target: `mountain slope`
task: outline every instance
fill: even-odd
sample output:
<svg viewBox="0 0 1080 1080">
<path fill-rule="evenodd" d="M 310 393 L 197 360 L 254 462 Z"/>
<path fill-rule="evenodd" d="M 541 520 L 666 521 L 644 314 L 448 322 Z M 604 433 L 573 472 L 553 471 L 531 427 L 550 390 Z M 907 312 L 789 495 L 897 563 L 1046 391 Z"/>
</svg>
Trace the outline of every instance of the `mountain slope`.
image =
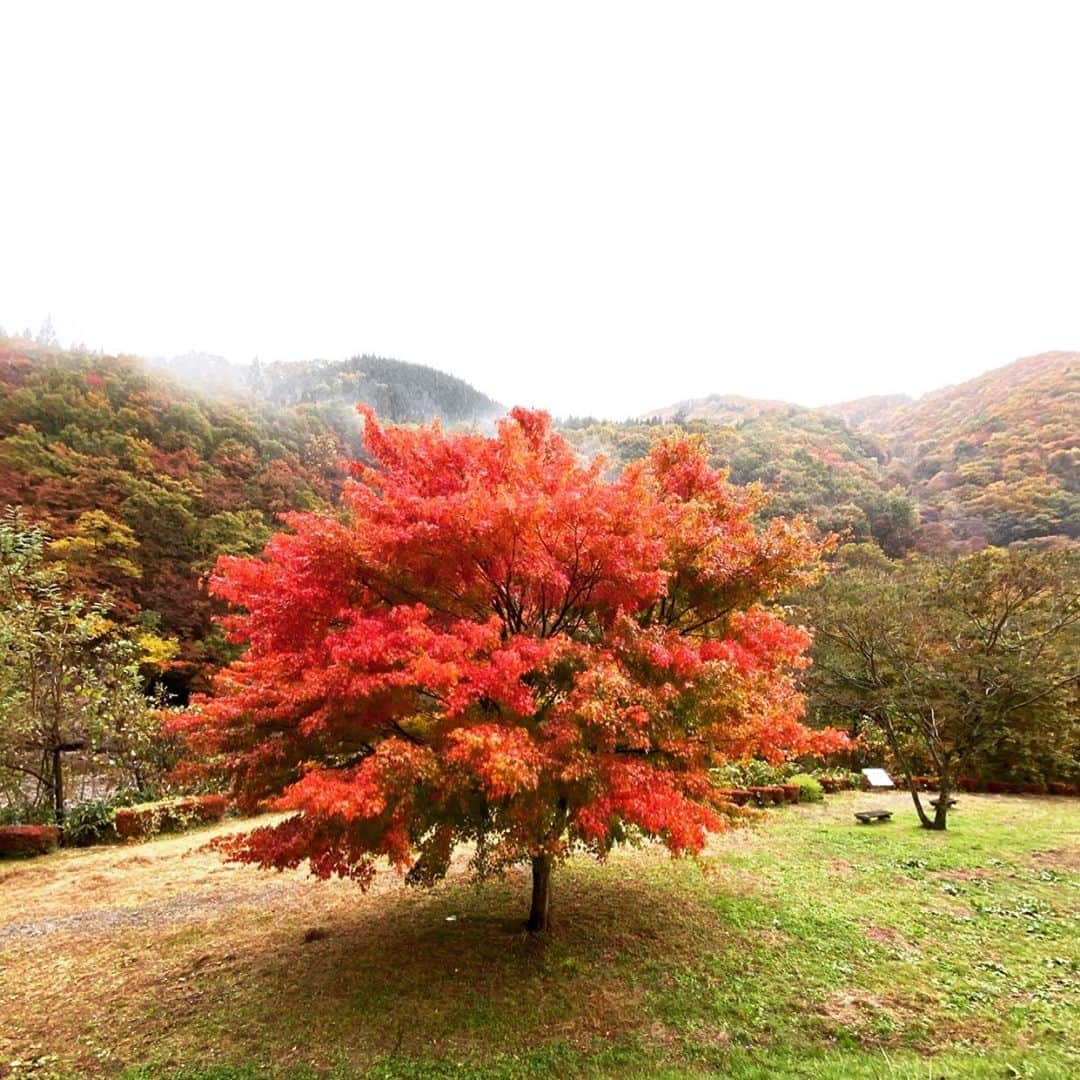
<svg viewBox="0 0 1080 1080">
<path fill-rule="evenodd" d="M 1026 358 L 959 385 L 935 391 L 892 413 L 878 429 L 895 459 L 892 475 L 907 486 L 919 503 L 927 541 L 975 547 L 985 543 L 1000 545 L 1041 536 L 1080 536 L 1080 353 L 1056 352 Z"/>
<path fill-rule="evenodd" d="M 428 366 L 368 355 L 341 361 L 320 360 L 237 365 L 215 356 L 193 353 L 156 363 L 185 383 L 218 394 L 248 395 L 279 406 L 319 405 L 349 432 L 356 430 L 355 405 L 360 402 L 371 406 L 382 419 L 395 423 L 423 423 L 438 418 L 447 426 L 483 424 L 504 413 L 505 408 L 461 379 Z"/>
<path fill-rule="evenodd" d="M 354 404 L 364 401 L 390 422 L 419 422 L 438 416 L 447 424 L 482 424 L 503 409 L 461 380 L 426 367 L 366 356 L 347 361 L 241 366 L 207 354 L 191 354 L 153 367 L 138 358 L 67 353 L 23 339 L 0 339 L 0 505 L 19 504 L 59 542 L 53 549 L 72 565 L 73 581 L 90 592 L 108 591 L 117 617 L 177 639 L 182 650 L 173 674 L 184 685 L 220 653 L 221 643 L 211 624 L 212 606 L 200 582 L 218 555 L 259 552 L 285 512 L 334 505 L 344 479 L 340 461 L 359 454 L 361 423 Z"/>
<path fill-rule="evenodd" d="M 889 555 L 904 555 L 915 543 L 916 515 L 911 501 L 886 473 L 887 454 L 875 436 L 848 428 L 840 418 L 795 406 L 785 406 L 781 409 L 765 409 L 740 421 L 693 420 L 681 419 L 665 425 L 655 420 L 618 423 L 583 421 L 563 429 L 572 443 L 586 456 L 604 452 L 618 467 L 644 455 L 656 438 L 675 433 L 691 433 L 706 440 L 712 464 L 726 468 L 732 480 L 740 484 L 761 483 L 774 496 L 766 511 L 767 516 L 803 514 L 815 521 L 823 533 L 835 532 L 853 540 L 877 542 Z"/>
<path fill-rule="evenodd" d="M 826 414 L 841 417 L 849 427 L 870 431 L 879 431 L 888 424 L 892 416 L 900 409 L 912 403 L 914 399 L 904 394 L 870 396 L 823 407 L 819 411 Z"/>
<path fill-rule="evenodd" d="M 902 395 L 880 395 L 812 410 L 773 401 L 718 395 L 684 401 L 648 415 L 683 424 L 705 421 L 738 429 L 742 442 L 759 444 L 759 452 L 775 461 L 747 473 L 783 491 L 814 489 L 812 474 L 794 464 L 816 457 L 826 468 L 838 467 L 840 446 L 803 446 L 798 459 L 786 457 L 785 443 L 806 441 L 809 414 L 819 416 L 827 432 L 830 417 L 866 438 L 866 452 L 884 467 L 876 482 L 885 490 L 901 490 L 917 504 L 921 520 L 917 545 L 929 551 L 997 545 L 1041 537 L 1080 537 L 1080 353 L 1054 352 L 1023 359 L 959 385 L 936 390 L 914 401 Z M 815 501 L 815 516 L 834 516 L 835 494 Z M 731 459 L 734 474 L 738 475 L 737 455 Z"/>
<path fill-rule="evenodd" d="M 332 505 L 342 484 L 339 462 L 347 451 L 344 442 L 315 409 L 249 405 L 206 397 L 132 358 L 105 357 L 36 348 L 26 342 L 0 339 L 0 504 L 19 504 L 60 542 L 76 583 L 93 593 L 108 589 L 117 616 L 178 639 L 182 648 L 180 674 L 184 679 L 196 671 L 212 648 L 211 605 L 199 581 L 221 553 L 244 554 L 261 550 L 282 512 Z"/>
<path fill-rule="evenodd" d="M 735 423 L 771 412 L 805 411 L 801 407 L 786 402 L 747 398 L 737 395 L 712 394 L 701 398 L 687 399 L 662 408 L 651 411 L 644 415 L 643 419 L 660 421 L 665 423 L 697 420 L 728 424 Z"/>
</svg>

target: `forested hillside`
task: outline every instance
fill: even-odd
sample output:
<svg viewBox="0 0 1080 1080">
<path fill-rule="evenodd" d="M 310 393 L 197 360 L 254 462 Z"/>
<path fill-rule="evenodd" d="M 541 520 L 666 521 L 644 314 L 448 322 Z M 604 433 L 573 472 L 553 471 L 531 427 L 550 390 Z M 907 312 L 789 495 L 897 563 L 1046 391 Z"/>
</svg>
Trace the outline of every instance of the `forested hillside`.
<svg viewBox="0 0 1080 1080">
<path fill-rule="evenodd" d="M 175 377 L 133 359 L 66 353 L 22 339 L 0 339 L 0 504 L 19 504 L 48 528 L 74 582 L 92 593 L 107 588 L 116 611 L 126 620 L 180 643 L 172 674 L 181 686 L 225 654 L 201 580 L 220 554 L 258 552 L 286 510 L 334 506 L 343 479 L 339 462 L 358 453 L 356 403 L 363 400 L 392 422 L 417 422 L 439 416 L 450 425 L 488 422 L 502 407 L 460 380 L 432 369 L 368 356 L 347 361 L 238 366 L 219 358 L 191 354 L 170 364 Z M 876 544 L 893 557 L 915 550 L 955 551 L 1043 536 L 1077 536 L 1080 531 L 1080 371 L 1077 354 L 1050 354 L 1026 360 L 913 402 L 897 396 L 864 399 L 826 410 L 720 396 L 659 411 L 673 418 L 620 422 L 569 420 L 562 427 L 581 454 L 607 453 L 615 468 L 643 456 L 659 434 L 678 428 L 699 434 L 707 441 L 711 463 L 726 467 L 737 484 L 760 483 L 773 494 L 766 516 L 805 514 L 822 531 Z"/>
<path fill-rule="evenodd" d="M 449 424 L 484 422 L 502 408 L 461 380 L 430 368 L 368 356 L 347 361 L 242 366 L 196 353 L 155 369 L 137 358 L 68 353 L 29 340 L 0 338 L 0 505 L 20 505 L 54 537 L 51 551 L 68 565 L 73 581 L 91 594 L 107 589 L 116 615 L 180 643 L 171 675 L 182 685 L 222 655 L 222 643 L 212 627 L 212 608 L 200 581 L 221 553 L 244 554 L 261 550 L 283 512 L 333 506 L 344 478 L 339 463 L 359 451 L 356 402 L 366 402 L 393 422 L 418 422 L 438 416 Z"/>
<path fill-rule="evenodd" d="M 1080 353 L 1050 353 L 1021 360 L 959 385 L 935 391 L 914 402 L 900 395 L 869 397 L 813 411 L 775 402 L 715 396 L 687 401 L 654 414 L 693 428 L 703 416 L 714 423 L 701 427 L 719 461 L 725 461 L 739 481 L 760 480 L 777 490 L 776 510 L 803 509 L 827 528 L 848 527 L 855 538 L 868 532 L 893 554 L 912 544 L 926 551 L 970 550 L 1041 537 L 1080 536 Z M 870 523 L 877 504 L 873 489 L 910 500 L 918 512 L 918 528 L 886 540 Z M 624 460 L 649 423 L 644 422 L 618 426 L 604 425 L 592 434 Z"/>
<path fill-rule="evenodd" d="M 725 424 L 735 423 L 772 412 L 788 413 L 793 410 L 802 411 L 799 407 L 786 402 L 747 398 L 736 395 L 712 394 L 707 397 L 683 400 L 662 408 L 650 411 L 644 419 L 651 421 L 670 422 L 703 421 Z"/>
<path fill-rule="evenodd" d="M 887 473 L 888 452 L 877 437 L 848 428 L 841 419 L 794 406 L 767 409 L 738 422 L 724 424 L 703 420 L 685 420 L 671 425 L 649 420 L 618 423 L 579 420 L 567 431 L 569 439 L 584 453 L 604 452 L 619 466 L 643 456 L 656 437 L 677 429 L 701 435 L 708 444 L 711 464 L 727 468 L 731 479 L 740 484 L 761 483 L 774 496 L 765 512 L 768 516 L 804 515 L 814 520 L 822 532 L 835 532 L 855 541 L 873 541 L 893 557 L 906 553 L 915 545 L 917 518 L 915 505 Z"/>
<path fill-rule="evenodd" d="M 850 427 L 872 432 L 880 431 L 889 421 L 896 411 L 911 403 L 914 399 L 902 394 L 876 395 L 830 405 L 818 410 L 824 413 L 842 418 Z"/>
<path fill-rule="evenodd" d="M 332 505 L 341 485 L 339 462 L 346 448 L 315 407 L 282 408 L 231 403 L 201 395 L 131 359 L 65 354 L 0 339 L 0 504 L 18 504 L 47 526 L 76 583 L 93 592 L 107 588 L 118 615 L 180 641 L 178 676 L 189 674 L 214 655 L 210 607 L 199 581 L 220 553 L 248 553 L 260 550 L 283 511 Z"/>
<path fill-rule="evenodd" d="M 504 413 L 505 408 L 460 379 L 427 366 L 366 355 L 339 362 L 321 361 L 256 365 L 243 369 L 245 385 L 267 401 L 281 405 L 319 404 L 337 406 L 347 412 L 349 431 L 355 429 L 355 403 L 369 404 L 382 418 L 395 423 L 421 423 L 437 418 L 450 425 L 484 423 Z"/>
<path fill-rule="evenodd" d="M 878 429 L 895 460 L 888 472 L 907 488 L 919 504 L 926 546 L 955 544 L 970 548 L 984 544 L 997 545 L 1048 535 L 1080 536 L 1080 353 L 1050 353 L 1024 359 L 957 386 L 939 390 L 891 413 Z"/>
<path fill-rule="evenodd" d="M 328 420 L 335 423 L 349 440 L 356 430 L 355 404 L 369 404 L 381 417 L 395 423 L 423 423 L 437 418 L 449 425 L 485 424 L 505 412 L 505 408 L 457 377 L 427 366 L 368 355 L 357 356 L 343 361 L 320 360 L 238 365 L 216 356 L 194 353 L 154 362 L 186 384 L 217 394 L 225 393 L 279 406 L 321 405 Z"/>
</svg>

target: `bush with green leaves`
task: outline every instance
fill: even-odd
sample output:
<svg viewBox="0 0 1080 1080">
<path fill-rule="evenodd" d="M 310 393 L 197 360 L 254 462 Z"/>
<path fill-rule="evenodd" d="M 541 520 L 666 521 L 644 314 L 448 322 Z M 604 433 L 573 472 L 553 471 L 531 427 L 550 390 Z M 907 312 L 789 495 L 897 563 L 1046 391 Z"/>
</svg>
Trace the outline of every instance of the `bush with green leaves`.
<svg viewBox="0 0 1080 1080">
<path fill-rule="evenodd" d="M 66 811 L 64 826 L 64 843 L 68 846 L 84 847 L 116 839 L 114 824 L 115 814 L 118 803 L 115 798 L 85 800 L 71 804 Z"/>
<path fill-rule="evenodd" d="M 51 824 L 54 819 L 49 806 L 21 799 L 0 807 L 0 826 L 9 825 L 28 825 Z"/>
<path fill-rule="evenodd" d="M 761 759 L 753 759 L 747 762 L 726 764 L 712 771 L 715 782 L 722 787 L 743 788 L 765 786 L 773 786 L 785 783 L 791 766 L 785 762 L 775 766 Z"/>
<path fill-rule="evenodd" d="M 790 777 L 787 782 L 799 788 L 799 802 L 822 802 L 824 797 L 824 790 L 816 778 L 808 774 L 802 773 Z"/>
<path fill-rule="evenodd" d="M 744 782 L 747 787 L 780 785 L 785 782 L 787 770 L 784 764 L 774 765 L 759 759 L 753 759 L 743 765 Z"/>
</svg>

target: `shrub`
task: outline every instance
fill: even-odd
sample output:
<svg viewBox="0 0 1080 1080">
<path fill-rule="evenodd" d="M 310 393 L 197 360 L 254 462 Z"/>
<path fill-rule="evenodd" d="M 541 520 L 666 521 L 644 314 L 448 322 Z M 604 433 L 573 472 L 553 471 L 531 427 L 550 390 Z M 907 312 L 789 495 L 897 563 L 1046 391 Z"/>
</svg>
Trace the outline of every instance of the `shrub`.
<svg viewBox="0 0 1080 1080">
<path fill-rule="evenodd" d="M 783 766 L 774 766 L 765 761 L 758 759 L 754 759 L 742 765 L 743 781 L 748 786 L 774 786 L 783 779 Z"/>
<path fill-rule="evenodd" d="M 822 802 L 824 797 L 824 789 L 815 777 L 808 774 L 797 774 L 790 779 L 791 785 L 797 788 L 799 802 Z"/>
<path fill-rule="evenodd" d="M 824 774 L 817 777 L 821 786 L 826 793 L 834 793 L 839 791 L 848 790 L 862 785 L 863 779 L 860 775 L 856 782 L 851 775 L 846 773 Z"/>
<path fill-rule="evenodd" d="M 32 803 L 19 801 L 0 808 L 0 825 L 45 825 L 52 824 L 55 819 L 54 809 L 49 805 L 44 803 Z"/>
<path fill-rule="evenodd" d="M 729 763 L 715 768 L 710 771 L 713 782 L 719 785 L 726 790 L 741 789 L 744 782 L 743 771 L 739 764 Z"/>
<path fill-rule="evenodd" d="M 834 793 L 840 791 L 863 788 L 866 782 L 865 778 L 861 773 L 841 771 L 818 774 L 817 779 L 826 793 Z"/>
<path fill-rule="evenodd" d="M 58 847 L 59 833 L 55 826 L 37 825 L 0 825 L 0 855 L 30 856 L 48 853 Z"/>
<path fill-rule="evenodd" d="M 115 799 L 102 799 L 84 801 L 72 804 L 65 815 L 64 828 L 64 839 L 66 844 L 83 847 L 102 842 L 108 839 L 115 839 L 116 834 L 113 826 L 116 809 Z"/>
<path fill-rule="evenodd" d="M 773 786 L 784 782 L 790 767 L 785 765 L 774 766 L 763 760 L 752 759 L 741 763 L 729 763 L 711 770 L 713 781 L 726 789 L 746 789 L 757 786 Z"/>
<path fill-rule="evenodd" d="M 161 832 L 182 831 L 194 825 L 220 821 L 227 807 L 227 800 L 221 795 L 205 795 L 172 799 L 121 808 L 115 812 L 115 830 L 124 839 L 147 839 Z"/>
<path fill-rule="evenodd" d="M 1079 793 L 1076 785 L 1060 782 L 1052 782 L 1048 784 L 1048 789 L 1050 794 L 1061 796 L 1075 796 Z"/>
</svg>

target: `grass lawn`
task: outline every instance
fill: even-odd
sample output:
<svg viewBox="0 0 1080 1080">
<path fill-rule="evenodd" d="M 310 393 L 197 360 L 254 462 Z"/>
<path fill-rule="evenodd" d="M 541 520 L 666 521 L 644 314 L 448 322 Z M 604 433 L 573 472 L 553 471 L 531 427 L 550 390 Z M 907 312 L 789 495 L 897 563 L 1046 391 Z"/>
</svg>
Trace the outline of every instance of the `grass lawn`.
<svg viewBox="0 0 1080 1080">
<path fill-rule="evenodd" d="M 758 826 L 717 837 L 701 861 L 671 861 L 654 847 L 624 851 L 604 865 L 576 860 L 555 876 L 554 930 L 541 942 L 520 931 L 529 892 L 525 874 L 478 886 L 466 883 L 463 864 L 432 893 L 407 890 L 388 872 L 365 897 L 354 886 L 225 865 L 199 847 L 220 828 L 140 845 L 66 852 L 36 861 L 0 863 L 0 1076 L 210 1080 L 273 1077 L 787 1077 L 1058 1077 L 1080 1077 L 1080 800 L 964 795 L 946 835 L 919 831 L 907 796 L 846 794 L 822 805 L 770 810 Z M 856 826 L 853 808 L 888 803 L 898 814 L 886 825 Z"/>
</svg>

